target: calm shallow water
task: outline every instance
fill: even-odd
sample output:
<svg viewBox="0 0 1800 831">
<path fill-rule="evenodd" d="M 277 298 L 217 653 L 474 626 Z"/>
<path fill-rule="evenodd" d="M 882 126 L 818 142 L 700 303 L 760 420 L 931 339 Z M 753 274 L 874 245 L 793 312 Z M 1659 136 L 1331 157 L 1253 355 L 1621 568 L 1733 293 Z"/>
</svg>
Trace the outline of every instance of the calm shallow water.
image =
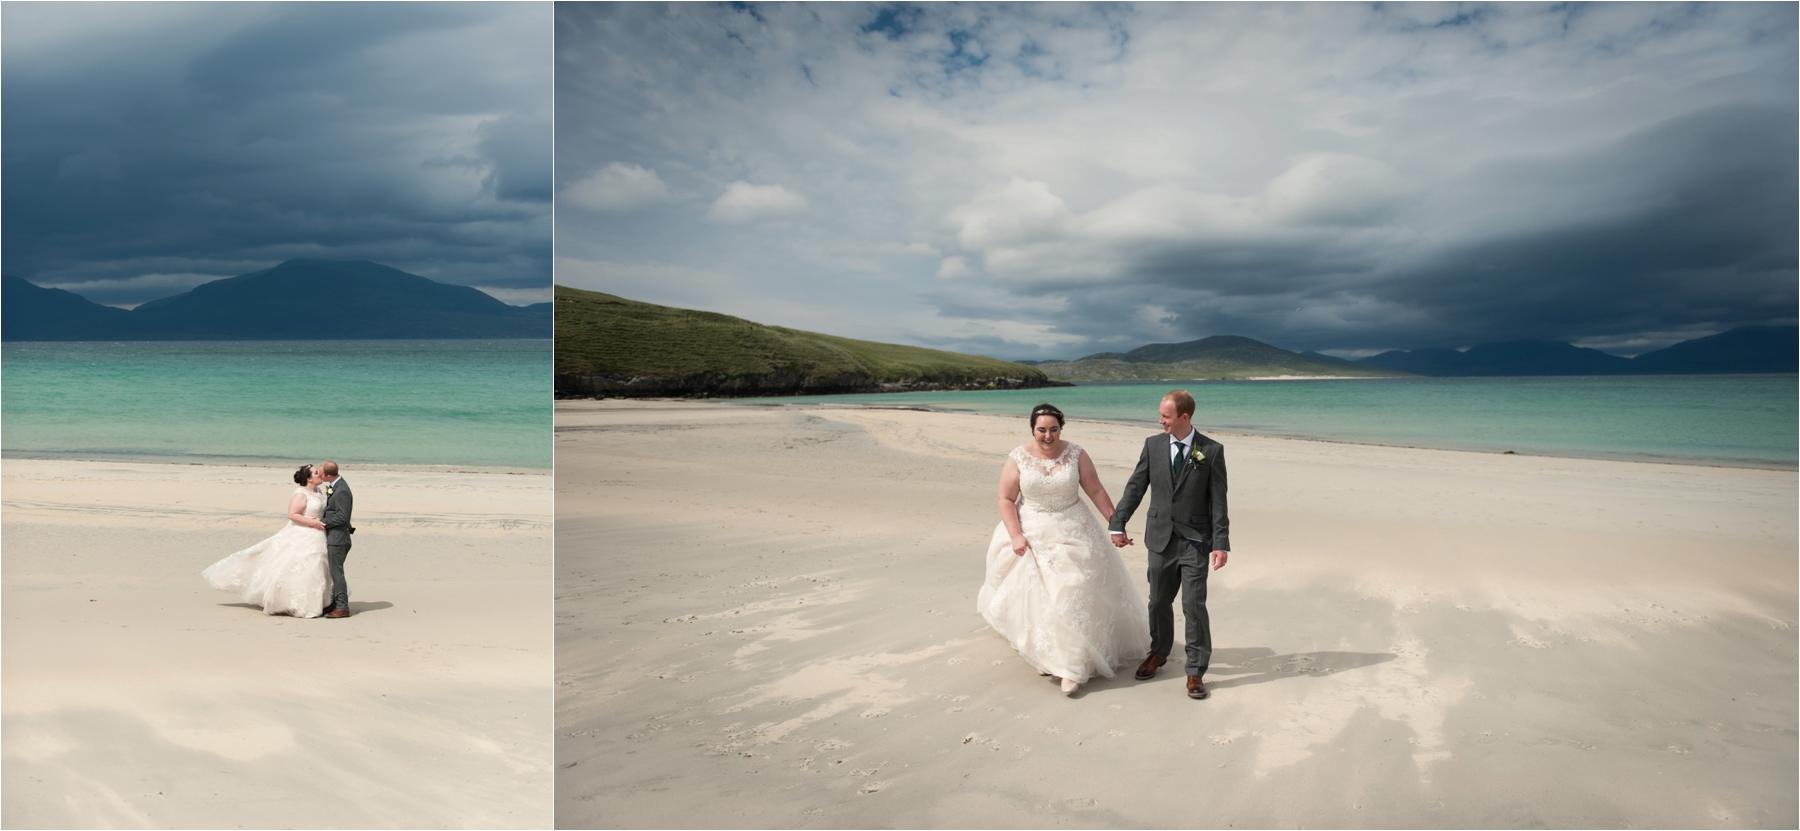
<svg viewBox="0 0 1800 831">
<path fill-rule="evenodd" d="M 346 464 L 410 464 L 550 468 L 552 449 L 552 346 L 549 340 L 6 343 L 1 347 L 0 452 L 16 456 L 300 462 L 330 456 Z"/>
<path fill-rule="evenodd" d="M 1186 385 L 1198 400 L 1195 423 L 1202 429 L 1396 445 L 1569 456 L 1787 467 L 1795 466 L 1798 428 L 1795 375 L 1735 375 L 1731 376 L 1681 376 L 1510 378 L 1427 378 L 1260 382 L 1193 382 Z M 1161 395 L 1178 383 L 1092 384 L 1041 390 L 978 392 L 935 392 L 744 399 L 745 403 L 911 406 L 1017 416 L 1021 424 L 1033 405 L 1048 400 L 1074 419 L 1125 421 L 1156 429 L 1155 410 Z"/>
</svg>

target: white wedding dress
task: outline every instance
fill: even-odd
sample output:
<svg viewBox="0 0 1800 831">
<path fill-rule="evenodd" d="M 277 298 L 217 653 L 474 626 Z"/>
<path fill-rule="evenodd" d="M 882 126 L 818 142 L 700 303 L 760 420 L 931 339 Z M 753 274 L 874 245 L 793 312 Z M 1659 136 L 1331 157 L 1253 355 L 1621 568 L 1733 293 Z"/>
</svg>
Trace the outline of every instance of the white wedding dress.
<svg viewBox="0 0 1800 831">
<path fill-rule="evenodd" d="M 203 570 L 202 576 L 213 587 L 239 595 L 245 602 L 257 604 L 269 615 L 284 614 L 306 618 L 318 617 L 329 601 L 332 588 L 324 531 L 297 524 L 290 519 L 278 532 L 250 547 L 234 553 Z M 316 519 L 323 515 L 325 495 L 296 488 L 307 497 L 303 515 Z"/>
<path fill-rule="evenodd" d="M 985 581 L 978 595 L 977 609 L 993 628 L 1006 638 L 1025 660 L 1040 671 L 1082 684 L 1094 676 L 1113 677 L 1118 669 L 1142 660 L 1150 645 L 1146 605 L 1138 583 L 1128 571 L 1094 512 L 1083 502 L 1079 479 L 1080 447 L 1067 442 L 1064 450 L 1055 460 L 1041 460 L 1020 446 L 1009 454 L 1019 469 L 1021 530 L 1031 548 L 1022 556 L 1014 554 L 1004 522 L 996 527 L 988 548 Z"/>
</svg>

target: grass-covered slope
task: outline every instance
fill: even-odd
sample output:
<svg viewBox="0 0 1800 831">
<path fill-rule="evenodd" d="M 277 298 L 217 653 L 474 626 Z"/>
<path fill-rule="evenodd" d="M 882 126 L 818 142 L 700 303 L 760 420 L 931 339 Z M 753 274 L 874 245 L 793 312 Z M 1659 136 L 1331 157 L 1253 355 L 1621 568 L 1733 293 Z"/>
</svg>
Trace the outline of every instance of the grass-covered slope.
<svg viewBox="0 0 1800 831">
<path fill-rule="evenodd" d="M 727 315 L 648 304 L 602 293 L 557 286 L 555 290 L 555 355 L 556 390 L 559 395 L 679 396 L 808 394 L 939 389 L 1022 388 L 1057 385 L 1035 368 L 996 359 L 915 347 L 878 343 L 760 324 Z"/>
</svg>

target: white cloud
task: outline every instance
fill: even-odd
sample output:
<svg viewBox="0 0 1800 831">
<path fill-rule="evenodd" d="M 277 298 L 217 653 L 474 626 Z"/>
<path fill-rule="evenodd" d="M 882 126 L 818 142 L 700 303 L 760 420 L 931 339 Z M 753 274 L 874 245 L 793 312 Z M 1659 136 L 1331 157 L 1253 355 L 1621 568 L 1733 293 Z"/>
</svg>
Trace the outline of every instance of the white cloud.
<svg viewBox="0 0 1800 831">
<path fill-rule="evenodd" d="M 708 210 L 708 217 L 718 222 L 734 224 L 791 218 L 804 215 L 810 204 L 806 198 L 779 185 L 755 185 L 745 181 L 737 181 L 730 184 Z"/>
<path fill-rule="evenodd" d="M 1386 222 L 1414 191 L 1400 172 L 1388 164 L 1376 160 L 1345 154 L 1315 154 L 1305 158 L 1270 182 L 1266 196 L 1268 209 L 1274 217 L 1301 224 L 1366 226 Z"/>
<path fill-rule="evenodd" d="M 976 194 L 971 202 L 952 211 L 948 219 L 956 226 L 959 241 L 964 248 L 977 250 L 1028 244 L 1053 238 L 1063 233 L 1073 216 L 1067 204 L 1053 192 L 1048 184 L 1014 177 L 1003 184 L 987 188 Z"/>
<path fill-rule="evenodd" d="M 559 205 L 567 205 L 595 212 L 629 211 L 670 201 L 670 191 L 655 170 L 628 163 L 614 162 L 562 188 L 559 194 Z"/>
</svg>

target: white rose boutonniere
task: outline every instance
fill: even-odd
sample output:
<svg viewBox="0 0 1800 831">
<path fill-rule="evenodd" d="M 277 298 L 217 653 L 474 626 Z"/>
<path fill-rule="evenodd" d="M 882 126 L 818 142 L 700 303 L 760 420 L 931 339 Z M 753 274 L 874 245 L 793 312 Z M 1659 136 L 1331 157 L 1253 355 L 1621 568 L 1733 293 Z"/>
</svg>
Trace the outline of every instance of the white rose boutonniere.
<svg viewBox="0 0 1800 831">
<path fill-rule="evenodd" d="M 1196 446 L 1189 450 L 1189 459 L 1191 463 L 1196 464 L 1204 463 L 1206 460 L 1206 455 Z"/>
<path fill-rule="evenodd" d="M 321 489 L 324 495 L 328 498 L 333 494 L 333 485 L 329 484 L 324 484 Z"/>
</svg>

